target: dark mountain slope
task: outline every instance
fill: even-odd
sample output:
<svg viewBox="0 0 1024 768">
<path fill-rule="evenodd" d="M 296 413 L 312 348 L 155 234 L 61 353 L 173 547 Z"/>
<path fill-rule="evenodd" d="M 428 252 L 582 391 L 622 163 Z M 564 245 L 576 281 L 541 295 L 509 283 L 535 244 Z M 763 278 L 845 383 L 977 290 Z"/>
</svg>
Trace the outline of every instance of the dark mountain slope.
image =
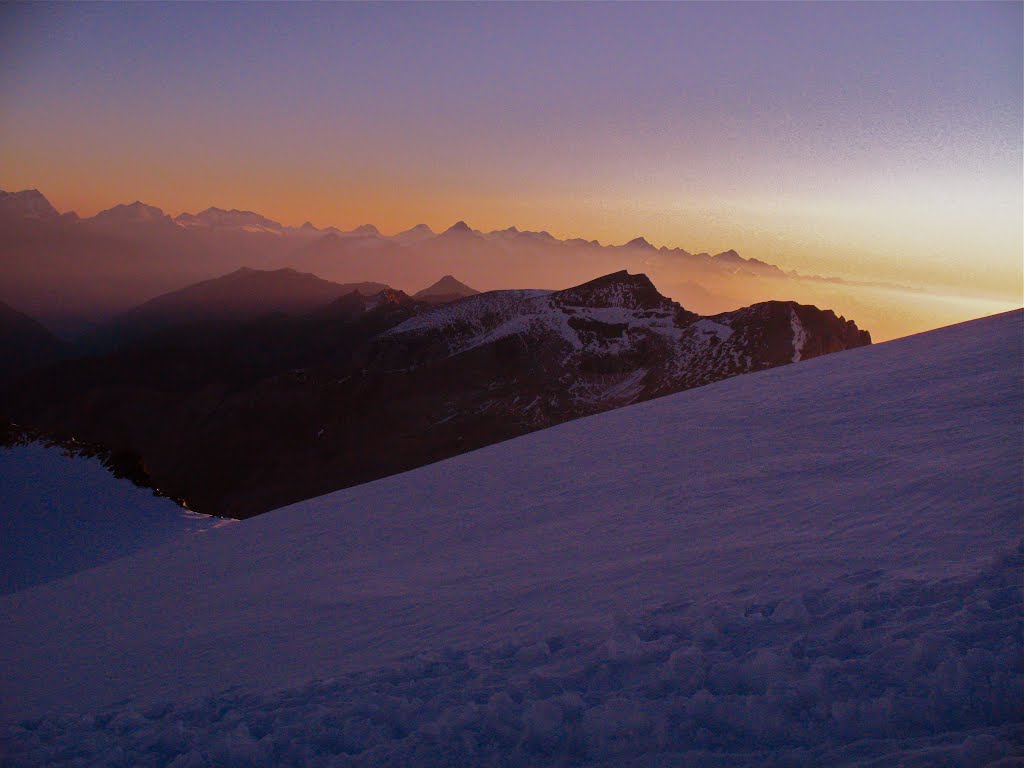
<svg viewBox="0 0 1024 768">
<path fill-rule="evenodd" d="M 227 275 L 198 283 L 158 297 L 120 315 L 97 333 L 97 340 L 108 343 L 121 343 L 138 339 L 154 333 L 178 330 L 198 329 L 207 332 L 212 328 L 242 324 L 270 314 L 304 315 L 352 292 L 370 296 L 388 288 L 383 284 L 367 282 L 348 284 L 338 284 L 287 268 L 269 271 L 242 268 Z"/>
<path fill-rule="evenodd" d="M 17 374 L 56 360 L 67 352 L 67 345 L 48 331 L 44 326 L 26 315 L 15 310 L 0 300 L 0 378 Z"/>
<path fill-rule="evenodd" d="M 39 373 L 5 398 L 12 421 L 139 454 L 154 484 L 203 512 L 245 517 L 296 501 L 412 468 L 560 422 L 721 379 L 871 342 L 867 334 L 831 312 L 787 302 L 771 302 L 710 318 L 700 317 L 661 295 L 645 276 L 619 272 L 564 291 L 501 291 L 484 293 L 434 308 L 393 290 L 367 298 L 353 292 L 305 317 L 267 317 L 241 328 L 192 335 L 175 343 L 150 343 L 104 357 L 70 362 Z"/>
</svg>

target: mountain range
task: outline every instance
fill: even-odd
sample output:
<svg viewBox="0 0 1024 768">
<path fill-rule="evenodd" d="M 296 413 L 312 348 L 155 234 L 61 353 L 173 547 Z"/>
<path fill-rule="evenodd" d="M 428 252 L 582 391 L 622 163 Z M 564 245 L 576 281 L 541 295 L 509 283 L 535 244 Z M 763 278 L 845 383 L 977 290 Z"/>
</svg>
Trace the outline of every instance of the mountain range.
<svg viewBox="0 0 1024 768">
<path fill-rule="evenodd" d="M 437 275 L 458 275 L 479 290 L 525 285 L 551 289 L 576 285 L 594 276 L 625 268 L 660 276 L 677 299 L 705 314 L 737 307 L 750 292 L 750 281 L 775 283 L 796 277 L 758 259 L 744 259 L 731 249 L 718 254 L 692 253 L 680 248 L 656 248 L 641 236 L 616 247 L 582 239 L 559 240 L 548 233 L 507 229 L 481 233 L 461 221 L 437 234 L 424 224 L 393 236 L 382 235 L 376 227 L 367 224 L 346 232 L 333 227 L 317 228 L 308 222 L 298 227 L 286 226 L 255 212 L 214 208 L 173 217 L 142 201 L 118 205 L 87 218 L 59 213 L 38 190 L 0 193 L 0 297 L 65 336 L 79 335 L 140 303 L 192 283 L 214 278 L 241 268 L 271 269 L 292 268 L 336 283 L 375 282 L 412 291 L 437 279 Z"/>
<path fill-rule="evenodd" d="M 169 294 L 124 315 L 115 327 L 122 342 L 101 353 L 64 361 L 12 379 L 0 393 L 7 419 L 64 440 L 73 438 L 137 457 L 156 487 L 203 513 L 243 518 L 308 497 L 398 472 L 561 422 L 730 377 L 869 344 L 870 334 L 833 312 L 791 302 L 765 302 L 731 312 L 704 317 L 661 295 L 647 276 L 620 271 L 562 291 L 524 290 L 487 291 L 438 305 L 388 287 L 371 295 L 373 285 L 337 285 L 295 272 L 246 270 Z M 231 297 L 275 297 L 292 312 L 261 312 Z M 471 290 L 448 275 L 427 291 Z M 225 310 L 240 309 L 225 323 Z"/>
</svg>

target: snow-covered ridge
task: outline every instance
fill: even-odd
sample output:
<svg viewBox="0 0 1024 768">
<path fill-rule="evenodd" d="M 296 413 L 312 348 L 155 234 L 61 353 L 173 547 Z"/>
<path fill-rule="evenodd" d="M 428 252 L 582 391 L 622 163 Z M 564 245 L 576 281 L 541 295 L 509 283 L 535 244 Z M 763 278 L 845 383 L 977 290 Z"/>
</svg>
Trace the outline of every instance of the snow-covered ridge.
<svg viewBox="0 0 1024 768">
<path fill-rule="evenodd" d="M 234 209 L 226 210 L 214 207 L 210 207 L 196 214 L 184 213 L 175 218 L 175 222 L 180 226 L 187 228 L 222 228 L 237 229 L 248 232 L 281 235 L 286 231 L 282 225 L 254 212 Z"/>
<path fill-rule="evenodd" d="M 407 320 L 386 332 L 385 337 L 407 334 L 440 331 L 449 332 L 453 329 L 462 329 L 467 336 L 493 325 L 511 321 L 516 318 L 538 314 L 546 308 L 542 303 L 523 301 L 548 295 L 552 291 L 524 289 L 514 289 L 485 292 L 437 307 Z"/>
<path fill-rule="evenodd" d="M 410 319 L 381 336 L 381 341 L 420 348 L 416 365 L 453 357 L 518 336 L 545 369 L 547 380 L 571 381 L 569 402 L 553 397 L 537 400 L 527 410 L 555 411 L 568 408 L 577 415 L 633 402 L 736 375 L 871 343 L 869 335 L 831 312 L 789 302 L 768 302 L 704 319 L 661 295 L 646 276 L 622 271 L 558 292 L 497 291 L 457 302 Z M 390 369 L 398 356 L 382 353 Z M 538 412 L 530 417 L 541 427 L 545 417 Z"/>
<path fill-rule="evenodd" d="M 459 301 L 410 319 L 384 334 L 391 337 L 436 332 L 444 336 L 450 356 L 514 335 L 545 331 L 555 334 L 574 350 L 584 349 L 587 345 L 581 330 L 581 322 L 633 329 L 643 328 L 678 340 L 680 334 L 677 319 L 680 306 L 659 295 L 644 275 L 630 276 L 624 271 L 564 291 L 493 291 Z"/>
</svg>

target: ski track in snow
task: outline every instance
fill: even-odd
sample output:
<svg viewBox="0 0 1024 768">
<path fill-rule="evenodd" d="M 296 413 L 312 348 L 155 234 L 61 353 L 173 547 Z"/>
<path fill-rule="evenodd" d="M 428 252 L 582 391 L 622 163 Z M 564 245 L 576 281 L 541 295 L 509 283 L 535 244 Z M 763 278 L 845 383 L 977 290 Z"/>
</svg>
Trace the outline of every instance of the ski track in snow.
<svg viewBox="0 0 1024 768">
<path fill-rule="evenodd" d="M 0 599 L 0 663 L 5 671 L 3 750 L 9 765 L 561 765 L 626 766 L 1013 765 L 1023 758 L 1021 614 L 1022 520 L 1020 311 L 742 377 L 555 427 L 394 477 L 316 499 Z"/>
</svg>

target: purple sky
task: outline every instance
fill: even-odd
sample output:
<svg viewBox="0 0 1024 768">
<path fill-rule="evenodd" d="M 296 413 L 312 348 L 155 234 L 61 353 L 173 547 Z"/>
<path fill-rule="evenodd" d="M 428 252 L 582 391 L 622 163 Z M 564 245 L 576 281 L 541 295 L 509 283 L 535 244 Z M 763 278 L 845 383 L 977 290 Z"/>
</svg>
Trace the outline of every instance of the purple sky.
<svg viewBox="0 0 1024 768">
<path fill-rule="evenodd" d="M 215 205 L 255 209 L 289 223 L 353 225 L 372 221 L 390 232 L 423 221 L 440 228 L 461 217 L 483 229 L 514 225 L 616 242 L 643 234 L 656 243 L 713 251 L 730 247 L 795 268 L 872 277 L 960 282 L 967 266 L 976 291 L 1021 290 L 1022 3 L 941 3 L 449 4 L 162 4 L 4 5 L 0 17 L 0 188 L 39 187 L 60 208 L 87 213 L 138 197 L 175 213 Z"/>
</svg>

